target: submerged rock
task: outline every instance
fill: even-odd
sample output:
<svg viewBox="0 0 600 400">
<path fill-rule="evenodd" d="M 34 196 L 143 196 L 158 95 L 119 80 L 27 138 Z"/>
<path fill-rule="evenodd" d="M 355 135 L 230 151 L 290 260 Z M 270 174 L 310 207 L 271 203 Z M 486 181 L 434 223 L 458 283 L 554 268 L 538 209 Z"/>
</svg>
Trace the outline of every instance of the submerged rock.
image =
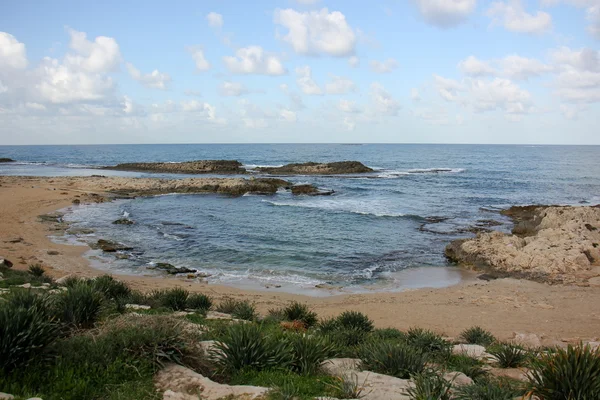
<svg viewBox="0 0 600 400">
<path fill-rule="evenodd" d="M 340 161 L 342 162 L 322 163 L 313 162 L 288 164 L 281 167 L 260 167 L 256 169 L 259 172 L 270 174 L 293 175 L 324 175 L 347 174 L 367 173 L 374 172 L 374 170 L 357 161 Z"/>
<path fill-rule="evenodd" d="M 135 163 L 125 163 L 102 168 L 104 169 L 113 170 L 150 172 L 163 173 L 199 174 L 206 174 L 210 173 L 219 174 L 245 174 L 246 170 L 242 168 L 242 164 L 238 161 L 234 160 L 196 160 L 198 161 L 178 162 L 173 163 L 163 162 Z"/>
<path fill-rule="evenodd" d="M 112 224 L 121 225 L 131 225 L 135 222 L 127 218 L 121 218 L 112 222 Z"/>
<path fill-rule="evenodd" d="M 166 263 L 161 262 L 157 263 L 153 266 L 147 268 L 153 269 L 157 269 L 162 270 L 172 275 L 183 273 L 194 273 L 197 271 L 196 270 L 185 267 L 177 267 L 171 264 L 167 263 Z"/>
<path fill-rule="evenodd" d="M 119 251 L 126 251 L 133 250 L 133 247 L 128 246 L 115 242 L 103 239 L 99 239 L 96 244 L 96 247 L 102 250 L 102 251 L 111 253 Z"/>
<path fill-rule="evenodd" d="M 291 191 L 293 195 L 307 195 L 312 196 L 327 195 L 331 195 L 335 192 L 332 190 L 321 190 L 314 186 L 310 184 L 304 184 L 292 186 Z"/>
</svg>

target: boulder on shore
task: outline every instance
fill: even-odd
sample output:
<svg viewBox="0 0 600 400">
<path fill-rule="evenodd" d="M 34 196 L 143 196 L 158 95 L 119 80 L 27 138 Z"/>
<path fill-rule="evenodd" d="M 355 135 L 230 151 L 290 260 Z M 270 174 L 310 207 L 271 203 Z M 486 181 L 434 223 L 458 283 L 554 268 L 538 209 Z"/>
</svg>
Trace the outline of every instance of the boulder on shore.
<svg viewBox="0 0 600 400">
<path fill-rule="evenodd" d="M 196 270 L 185 267 L 177 267 L 171 264 L 162 262 L 158 262 L 160 263 L 157 263 L 153 266 L 147 268 L 153 269 L 157 269 L 162 270 L 172 275 L 183 273 L 194 273 L 197 271 Z"/>
<path fill-rule="evenodd" d="M 119 243 L 103 239 L 99 239 L 96 244 L 96 247 L 102 250 L 102 251 L 111 253 L 119 251 L 126 251 L 133 250 L 133 248 Z"/>
<path fill-rule="evenodd" d="M 268 174 L 291 175 L 329 175 L 366 173 L 373 172 L 374 170 L 357 161 L 340 161 L 342 162 L 322 163 L 313 162 L 288 164 L 281 167 L 260 167 L 256 169 L 259 172 Z"/>
<path fill-rule="evenodd" d="M 124 163 L 113 166 L 103 167 L 103 169 L 112 170 L 166 173 L 197 174 L 206 174 L 210 173 L 219 174 L 245 174 L 246 170 L 242 166 L 241 162 L 234 160 L 196 160 L 198 161 L 178 162 L 169 163 L 167 162 L 131 163 Z"/>
<path fill-rule="evenodd" d="M 10 260 L 2 258 L 0 258 L 0 267 L 5 268 L 12 268 L 13 264 Z"/>
</svg>

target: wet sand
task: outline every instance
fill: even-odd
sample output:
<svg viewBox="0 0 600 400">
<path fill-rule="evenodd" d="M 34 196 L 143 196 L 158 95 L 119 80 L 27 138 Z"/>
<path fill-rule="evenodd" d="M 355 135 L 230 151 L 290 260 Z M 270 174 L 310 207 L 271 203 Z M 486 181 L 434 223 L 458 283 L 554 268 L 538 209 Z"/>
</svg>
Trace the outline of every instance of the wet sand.
<svg viewBox="0 0 600 400">
<path fill-rule="evenodd" d="M 404 329 L 414 326 L 429 328 L 454 337 L 468 327 L 479 325 L 491 331 L 500 338 L 509 339 L 515 331 L 537 333 L 547 345 L 563 340 L 571 341 L 596 339 L 600 331 L 600 312 L 596 306 L 600 300 L 600 288 L 559 285 L 552 286 L 525 280 L 501 279 L 488 282 L 475 279 L 462 279 L 463 272 L 448 269 L 429 273 L 457 274 L 449 277 L 462 283 L 443 288 L 426 288 L 401 291 L 335 295 L 324 297 L 278 292 L 271 289 L 252 290 L 184 281 L 178 278 L 119 275 L 118 278 L 141 290 L 180 286 L 192 291 L 205 292 L 218 299 L 228 296 L 248 299 L 255 302 L 259 311 L 264 312 L 293 300 L 306 302 L 321 316 L 331 316 L 350 309 L 366 312 L 378 327 L 393 327 Z M 85 246 L 76 246 L 54 243 L 47 237 L 52 234 L 51 225 L 39 222 L 38 216 L 72 205 L 73 200 L 94 199 L 89 193 L 103 194 L 109 187 L 110 179 L 104 180 L 102 186 L 94 186 L 94 179 L 76 178 L 34 178 L 0 177 L 0 255 L 14 262 L 14 268 L 26 269 L 28 263 L 41 262 L 55 278 L 71 274 L 82 276 L 96 276 L 104 272 L 92 268 L 83 254 L 89 249 Z M 411 270 L 397 273 L 393 278 L 418 286 L 430 278 L 423 271 Z"/>
</svg>

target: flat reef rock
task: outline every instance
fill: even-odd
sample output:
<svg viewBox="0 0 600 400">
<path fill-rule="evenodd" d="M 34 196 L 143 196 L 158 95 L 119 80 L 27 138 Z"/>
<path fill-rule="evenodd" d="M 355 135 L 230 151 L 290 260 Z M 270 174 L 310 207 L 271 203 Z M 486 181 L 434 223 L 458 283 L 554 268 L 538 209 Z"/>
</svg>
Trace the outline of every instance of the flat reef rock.
<svg viewBox="0 0 600 400">
<path fill-rule="evenodd" d="M 279 167 L 260 167 L 256 169 L 258 172 L 270 174 L 287 175 L 328 175 L 349 174 L 366 173 L 373 172 L 374 170 L 357 161 L 340 161 L 342 162 L 322 163 L 310 162 L 289 164 Z"/>
<path fill-rule="evenodd" d="M 112 170 L 150 172 L 161 173 L 201 174 L 206 174 L 210 173 L 219 174 L 245 174 L 246 170 L 242 166 L 241 162 L 234 160 L 196 160 L 198 161 L 178 162 L 169 163 L 163 162 L 126 163 L 105 167 L 103 169 Z"/>
<path fill-rule="evenodd" d="M 0 158 L 0 163 L 15 162 L 15 160 L 8 158 Z"/>
<path fill-rule="evenodd" d="M 589 285 L 595 285 L 600 282 L 600 206 L 516 206 L 501 212 L 513 219 L 515 224 L 511 235 L 495 231 L 478 234 L 475 238 L 457 240 L 446 246 L 445 253 L 450 260 L 462 265 L 497 273 L 501 276 L 511 276 L 551 283 L 563 283 Z"/>
</svg>

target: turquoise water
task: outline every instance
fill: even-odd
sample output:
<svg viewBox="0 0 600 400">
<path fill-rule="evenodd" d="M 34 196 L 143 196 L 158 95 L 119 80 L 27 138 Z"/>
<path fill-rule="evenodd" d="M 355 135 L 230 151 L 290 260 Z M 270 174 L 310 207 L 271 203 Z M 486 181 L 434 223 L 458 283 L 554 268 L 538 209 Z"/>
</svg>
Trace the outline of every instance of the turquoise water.
<svg viewBox="0 0 600 400">
<path fill-rule="evenodd" d="M 159 261 L 192 268 L 211 274 L 209 281 L 236 284 L 250 282 L 311 287 L 324 282 L 348 287 L 380 284 L 394 278 L 399 271 L 421 267 L 447 266 L 443 253 L 444 246 L 454 239 L 473 235 L 465 229 L 491 218 L 501 223 L 496 229 L 507 230 L 511 224 L 493 211 L 516 204 L 588 204 L 600 202 L 600 146 L 393 145 L 141 145 L 93 146 L 0 146 L 0 157 L 11 157 L 19 162 L 0 166 L 0 175 L 98 175 L 98 166 L 137 161 L 182 161 L 198 159 L 237 159 L 250 168 L 260 165 L 280 165 L 292 162 L 358 160 L 375 169 L 374 173 L 363 176 L 320 177 L 296 176 L 288 178 L 296 183 L 313 183 L 320 187 L 334 189 L 335 195 L 328 197 L 295 197 L 283 190 L 272 196 L 167 195 L 72 208 L 67 217 L 77 227 L 92 227 L 96 233 L 77 240 L 94 241 L 101 237 L 129 244 L 135 248 L 129 260 L 117 260 L 93 253 L 102 268 L 134 273 L 155 273 L 147 268 Z M 182 176 L 101 171 L 103 175 L 159 176 L 177 179 Z M 126 214 L 137 223 L 130 226 L 113 225 L 112 221 Z"/>
</svg>

